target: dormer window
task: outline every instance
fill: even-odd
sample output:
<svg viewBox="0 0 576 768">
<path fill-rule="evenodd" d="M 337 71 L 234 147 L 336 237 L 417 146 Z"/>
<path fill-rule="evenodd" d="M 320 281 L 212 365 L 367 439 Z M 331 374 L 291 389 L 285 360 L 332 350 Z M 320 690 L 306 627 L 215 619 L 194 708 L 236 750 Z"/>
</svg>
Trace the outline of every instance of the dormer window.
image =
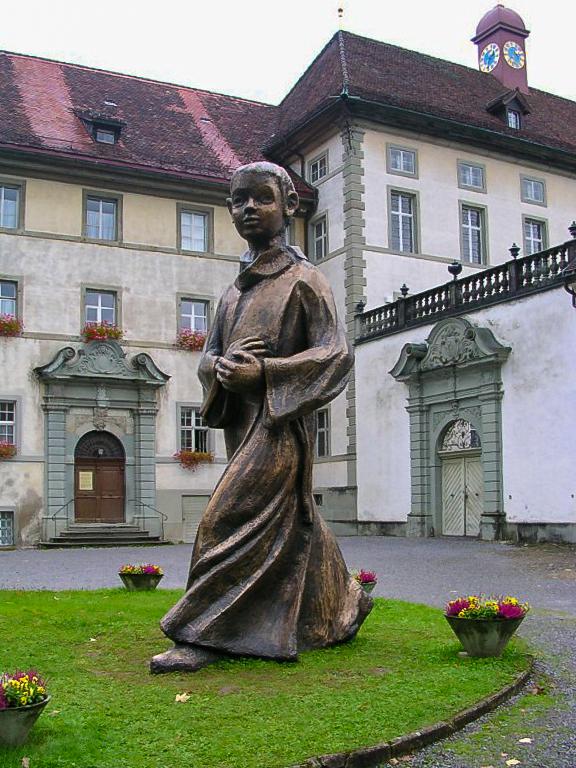
<svg viewBox="0 0 576 768">
<path fill-rule="evenodd" d="M 96 141 L 100 143 L 111 144 L 115 144 L 117 140 L 117 130 L 107 127 L 95 125 L 94 128 L 94 137 Z"/>
<path fill-rule="evenodd" d="M 521 115 L 519 111 L 512 109 L 507 109 L 507 123 L 508 127 L 517 130 L 521 128 Z"/>
</svg>

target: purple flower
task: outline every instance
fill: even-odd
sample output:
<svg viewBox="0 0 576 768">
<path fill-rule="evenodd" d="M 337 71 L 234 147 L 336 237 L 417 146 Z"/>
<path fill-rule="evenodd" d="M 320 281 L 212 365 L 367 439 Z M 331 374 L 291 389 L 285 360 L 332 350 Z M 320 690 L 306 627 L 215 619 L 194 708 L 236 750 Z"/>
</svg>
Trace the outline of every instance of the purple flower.
<svg viewBox="0 0 576 768">
<path fill-rule="evenodd" d="M 498 611 L 498 617 L 506 619 L 516 619 L 522 617 L 525 613 L 524 609 L 521 605 L 517 605 L 508 603 L 500 603 Z"/>
<path fill-rule="evenodd" d="M 2 684 L 0 684 L 0 710 L 3 710 L 8 708 L 8 701 L 4 691 L 4 688 Z"/>
<path fill-rule="evenodd" d="M 463 610 L 467 609 L 470 605 L 470 600 L 463 598 L 459 598 L 449 602 L 446 607 L 445 611 L 445 615 L 450 616 L 457 616 Z"/>
</svg>

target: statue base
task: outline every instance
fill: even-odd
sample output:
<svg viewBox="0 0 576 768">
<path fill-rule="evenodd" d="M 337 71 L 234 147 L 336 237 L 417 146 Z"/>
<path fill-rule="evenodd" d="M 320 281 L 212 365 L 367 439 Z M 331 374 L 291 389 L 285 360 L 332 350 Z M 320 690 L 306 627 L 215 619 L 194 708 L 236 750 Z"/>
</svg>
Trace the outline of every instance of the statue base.
<svg viewBox="0 0 576 768">
<path fill-rule="evenodd" d="M 176 644 L 173 648 L 163 653 L 155 655 L 151 660 L 150 665 L 150 672 L 153 674 L 160 674 L 172 672 L 195 672 L 223 658 L 223 655 L 217 652 L 197 646 Z"/>
</svg>

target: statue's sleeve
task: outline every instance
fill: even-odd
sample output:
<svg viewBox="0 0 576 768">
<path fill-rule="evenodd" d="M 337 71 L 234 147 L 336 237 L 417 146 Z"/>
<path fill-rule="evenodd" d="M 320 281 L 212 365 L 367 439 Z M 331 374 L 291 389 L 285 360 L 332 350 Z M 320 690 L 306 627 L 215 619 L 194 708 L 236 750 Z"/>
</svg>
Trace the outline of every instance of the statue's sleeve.
<svg viewBox="0 0 576 768">
<path fill-rule="evenodd" d="M 288 357 L 265 358 L 264 363 L 266 390 L 264 421 L 266 426 L 271 427 L 283 421 L 296 419 L 312 412 L 337 396 L 346 386 L 353 363 L 353 353 L 344 331 L 338 321 L 332 292 L 326 279 L 318 269 L 310 270 L 310 278 L 299 282 L 296 288 L 300 320 L 304 325 L 304 333 L 307 341 L 305 350 Z"/>
</svg>

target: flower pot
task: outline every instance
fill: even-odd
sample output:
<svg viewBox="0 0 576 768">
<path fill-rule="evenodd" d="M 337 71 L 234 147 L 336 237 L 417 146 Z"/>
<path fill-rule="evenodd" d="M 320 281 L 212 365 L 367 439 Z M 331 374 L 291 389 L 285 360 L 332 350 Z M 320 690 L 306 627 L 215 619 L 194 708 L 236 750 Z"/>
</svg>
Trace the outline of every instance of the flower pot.
<svg viewBox="0 0 576 768">
<path fill-rule="evenodd" d="M 156 589 L 157 586 L 163 576 L 162 574 L 144 574 L 130 573 L 120 573 L 119 575 L 127 590 L 132 591 L 147 591 Z"/>
<path fill-rule="evenodd" d="M 377 582 L 375 581 L 370 581 L 372 582 L 367 582 L 361 583 L 361 586 L 364 590 L 368 594 L 372 592 L 375 587 Z"/>
<path fill-rule="evenodd" d="M 524 617 L 513 619 L 482 619 L 460 618 L 456 616 L 444 616 L 469 656 L 478 657 L 493 657 L 500 656 L 512 636 L 522 622 Z"/>
<path fill-rule="evenodd" d="M 47 698 L 38 703 L 20 707 L 11 707 L 0 710 L 0 745 L 11 747 L 20 746 L 26 742 L 29 732 L 51 698 L 49 695 Z"/>
</svg>

